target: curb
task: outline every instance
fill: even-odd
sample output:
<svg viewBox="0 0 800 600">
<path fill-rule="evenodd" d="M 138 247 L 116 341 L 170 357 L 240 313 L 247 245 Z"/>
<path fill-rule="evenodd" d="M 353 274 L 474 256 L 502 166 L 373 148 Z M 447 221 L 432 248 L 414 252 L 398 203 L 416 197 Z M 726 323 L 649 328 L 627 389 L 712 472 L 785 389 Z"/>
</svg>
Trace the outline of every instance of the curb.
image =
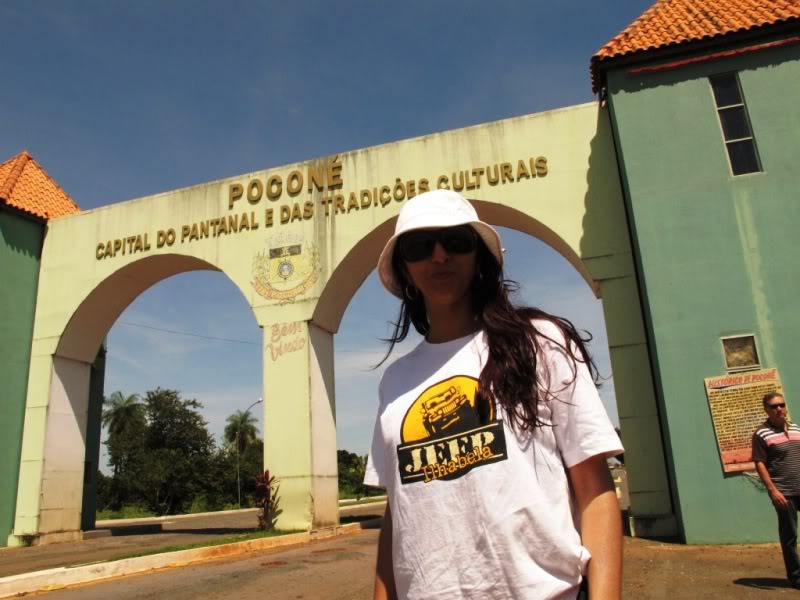
<svg viewBox="0 0 800 600">
<path fill-rule="evenodd" d="M 351 499 L 339 500 L 339 506 L 341 507 L 346 506 L 359 505 L 365 505 L 372 504 L 384 501 L 388 498 L 385 494 L 381 496 L 373 496 L 363 497 L 359 500 L 355 499 Z"/>
<path fill-rule="evenodd" d="M 67 588 L 75 585 L 101 581 L 119 577 L 140 574 L 168 568 L 174 568 L 214 559 L 238 556 L 267 549 L 305 544 L 314 541 L 357 532 L 366 529 L 380 527 L 381 517 L 360 522 L 307 532 L 201 548 L 192 549 L 72 567 L 62 567 L 0 578 L 0 598 L 5 598 L 38 592 L 50 591 Z"/>
<path fill-rule="evenodd" d="M 171 515 L 123 519 L 96 520 L 95 527 L 107 528 L 122 525 L 178 520 L 190 518 L 231 514 L 253 512 L 257 512 L 259 508 L 246 508 L 244 509 L 238 509 L 223 511 L 209 512 L 189 514 Z"/>
<path fill-rule="evenodd" d="M 178 520 L 190 518 L 231 514 L 253 512 L 258 511 L 258 508 L 246 508 L 244 509 L 238 509 L 189 514 L 171 515 L 167 515 L 155 517 L 147 517 L 123 519 L 117 519 L 97 520 L 94 527 L 105 529 L 123 525 Z M 387 500 L 387 495 L 382 496 L 376 496 L 362 497 L 360 501 L 355 499 L 339 500 L 338 502 L 340 507 L 347 506 L 369 504 Z"/>
</svg>

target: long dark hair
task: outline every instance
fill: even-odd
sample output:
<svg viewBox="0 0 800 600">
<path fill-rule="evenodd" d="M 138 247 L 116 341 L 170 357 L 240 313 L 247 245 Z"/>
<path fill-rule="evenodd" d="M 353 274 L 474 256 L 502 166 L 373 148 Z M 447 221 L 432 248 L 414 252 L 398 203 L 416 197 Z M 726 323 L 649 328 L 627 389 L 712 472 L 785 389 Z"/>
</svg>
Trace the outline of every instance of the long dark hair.
<svg viewBox="0 0 800 600">
<path fill-rule="evenodd" d="M 471 285 L 471 300 L 478 324 L 485 334 L 488 346 L 488 358 L 479 378 L 479 393 L 489 396 L 501 406 L 509 417 L 511 427 L 526 432 L 548 424 L 539 419 L 538 403 L 549 399 L 555 392 L 550 381 L 540 381 L 537 372 L 537 354 L 543 338 L 559 346 L 567 357 L 572 367 L 572 380 L 567 382 L 555 382 L 565 386 L 571 385 L 577 377 L 577 362 L 586 363 L 594 382 L 599 383 L 599 373 L 585 345 L 593 338 L 588 332 L 579 333 L 570 321 L 533 307 L 516 305 L 511 301 L 520 288 L 516 282 L 506 279 L 501 266 L 478 236 L 476 273 Z M 390 346 L 380 365 L 388 358 L 397 343 L 405 339 L 412 324 L 420 335 L 426 336 L 430 328 L 423 297 L 419 293 L 403 296 L 398 318 L 391 336 L 385 340 Z M 539 331 L 533 323 L 534 319 L 550 321 L 559 329 L 565 342 L 550 337 Z M 405 290 L 409 283 L 399 255 L 396 251 L 392 259 L 392 269 L 401 289 Z"/>
</svg>

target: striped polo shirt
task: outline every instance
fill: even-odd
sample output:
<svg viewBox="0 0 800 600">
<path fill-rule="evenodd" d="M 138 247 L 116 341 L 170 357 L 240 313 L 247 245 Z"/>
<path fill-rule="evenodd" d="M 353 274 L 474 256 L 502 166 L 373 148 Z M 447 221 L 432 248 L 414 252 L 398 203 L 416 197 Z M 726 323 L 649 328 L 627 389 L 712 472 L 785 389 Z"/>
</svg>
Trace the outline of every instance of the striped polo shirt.
<svg viewBox="0 0 800 600">
<path fill-rule="evenodd" d="M 800 427 L 796 424 L 787 422 L 785 431 L 770 425 L 769 421 L 765 421 L 753 435 L 752 440 L 752 459 L 757 462 L 764 462 L 772 480 L 779 491 L 785 495 L 800 496 Z"/>
</svg>

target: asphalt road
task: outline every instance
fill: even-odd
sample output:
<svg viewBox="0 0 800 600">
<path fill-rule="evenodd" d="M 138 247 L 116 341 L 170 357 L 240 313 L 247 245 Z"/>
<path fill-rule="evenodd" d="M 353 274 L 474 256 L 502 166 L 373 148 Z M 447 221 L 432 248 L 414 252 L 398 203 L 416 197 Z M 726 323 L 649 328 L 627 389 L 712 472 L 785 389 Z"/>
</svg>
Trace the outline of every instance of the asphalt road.
<svg viewBox="0 0 800 600">
<path fill-rule="evenodd" d="M 311 543 L 306 546 L 266 551 L 250 556 L 211 561 L 193 566 L 172 569 L 44 594 L 44 600 L 162 600 L 218 599 L 244 600 L 371 600 L 378 530 L 367 530 L 353 534 Z M 625 544 L 623 595 L 624 600 L 670 600 L 685 599 L 764 600 L 800 598 L 800 591 L 789 588 L 785 582 L 779 548 L 776 544 L 711 546 L 690 546 L 626 537 Z"/>
<path fill-rule="evenodd" d="M 256 509 L 232 513 L 207 515 L 163 520 L 152 519 L 133 524 L 106 526 L 112 528 L 114 535 L 85 541 L 24 548 L 5 548 L 0 551 L 0 577 L 64 566 L 72 566 L 113 559 L 132 554 L 171 546 L 207 542 L 220 538 L 253 531 L 257 522 Z M 385 507 L 384 502 L 359 505 L 353 505 L 340 508 L 340 517 L 343 522 L 384 515 Z M 154 532 L 153 525 L 160 526 L 160 531 Z"/>
<path fill-rule="evenodd" d="M 111 581 L 65 590 L 45 593 L 46 600 L 157 600 L 232 599 L 241 600 L 289 599 L 360 600 L 371 600 L 378 530 L 367 530 L 359 533 L 321 541 L 290 549 L 265 551 L 251 557 L 218 560 L 187 567 L 168 569 L 145 575 L 127 577 Z"/>
</svg>

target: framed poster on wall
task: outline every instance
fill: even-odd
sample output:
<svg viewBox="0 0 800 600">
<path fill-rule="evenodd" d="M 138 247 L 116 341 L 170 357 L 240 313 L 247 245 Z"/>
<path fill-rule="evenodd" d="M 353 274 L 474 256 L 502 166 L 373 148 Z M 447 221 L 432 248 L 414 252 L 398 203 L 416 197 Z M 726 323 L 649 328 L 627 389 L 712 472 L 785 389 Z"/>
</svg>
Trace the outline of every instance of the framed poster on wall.
<svg viewBox="0 0 800 600">
<path fill-rule="evenodd" d="M 764 395 L 770 392 L 784 393 L 777 368 L 740 373 L 733 373 L 704 379 L 705 386 L 723 469 L 727 473 L 754 470 L 755 466 L 751 459 L 751 435 L 766 418 L 763 408 L 762 399 Z"/>
</svg>

